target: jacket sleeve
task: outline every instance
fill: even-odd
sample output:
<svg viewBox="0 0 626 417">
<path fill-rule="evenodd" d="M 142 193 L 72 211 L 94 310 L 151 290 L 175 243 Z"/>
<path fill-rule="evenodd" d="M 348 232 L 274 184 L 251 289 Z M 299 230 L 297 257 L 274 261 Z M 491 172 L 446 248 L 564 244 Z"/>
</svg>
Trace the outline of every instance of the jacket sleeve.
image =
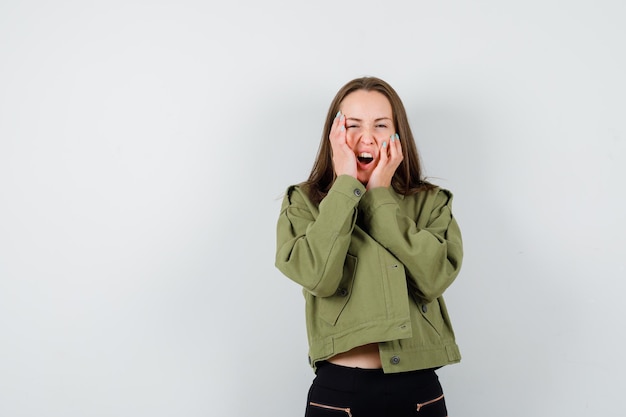
<svg viewBox="0 0 626 417">
<path fill-rule="evenodd" d="M 463 255 L 461 232 L 451 212 L 452 195 L 449 191 L 441 189 L 426 192 L 436 194 L 428 197 L 419 205 L 413 218 L 402 212 L 398 203 L 388 188 L 376 188 L 367 192 L 360 204 L 368 233 L 399 260 L 405 268 L 410 287 L 420 299 L 430 302 L 442 295 L 459 273 Z"/>
<path fill-rule="evenodd" d="M 277 225 L 277 246 L 275 264 L 278 269 L 288 277 L 301 285 L 314 295 L 324 297 L 334 295 L 342 278 L 343 267 L 358 213 L 358 206 L 361 196 L 365 195 L 365 188 L 358 180 L 349 176 L 340 176 L 335 181 L 328 194 L 317 207 L 308 198 L 300 187 L 291 187 L 284 198 Z"/>
</svg>

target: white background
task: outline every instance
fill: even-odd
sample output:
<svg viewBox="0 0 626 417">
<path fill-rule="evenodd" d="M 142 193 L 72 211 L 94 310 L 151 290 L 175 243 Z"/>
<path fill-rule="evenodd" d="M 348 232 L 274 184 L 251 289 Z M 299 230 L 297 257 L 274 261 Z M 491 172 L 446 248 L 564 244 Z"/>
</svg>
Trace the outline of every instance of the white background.
<svg viewBox="0 0 626 417">
<path fill-rule="evenodd" d="M 308 366 L 301 290 L 274 268 L 275 225 L 284 188 L 306 178 L 316 153 L 327 108 L 336 91 L 351 78 L 372 74 L 388 81 L 403 98 L 429 177 L 455 193 L 454 210 L 464 234 L 466 256 L 463 271 L 446 295 L 464 361 L 440 371 L 451 416 L 559 416 L 620 415 L 625 382 L 624 332 L 626 168 L 626 4 L 623 0 L 407 1 L 146 1 L 1 1 L 0 6 L 0 416 L 303 416 L 306 392 L 313 376 Z"/>
</svg>

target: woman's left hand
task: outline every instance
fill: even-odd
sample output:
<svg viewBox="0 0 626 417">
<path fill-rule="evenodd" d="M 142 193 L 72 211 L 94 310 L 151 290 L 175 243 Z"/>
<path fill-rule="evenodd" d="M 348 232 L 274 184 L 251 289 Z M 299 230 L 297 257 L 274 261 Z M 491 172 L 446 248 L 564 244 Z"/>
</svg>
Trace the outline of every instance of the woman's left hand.
<svg viewBox="0 0 626 417">
<path fill-rule="evenodd" d="M 403 159 L 402 147 L 398 136 L 395 134 L 390 137 L 389 141 L 384 142 L 379 153 L 379 161 L 376 167 L 373 171 L 365 189 L 371 189 L 379 187 L 389 187 L 394 174 Z"/>
</svg>

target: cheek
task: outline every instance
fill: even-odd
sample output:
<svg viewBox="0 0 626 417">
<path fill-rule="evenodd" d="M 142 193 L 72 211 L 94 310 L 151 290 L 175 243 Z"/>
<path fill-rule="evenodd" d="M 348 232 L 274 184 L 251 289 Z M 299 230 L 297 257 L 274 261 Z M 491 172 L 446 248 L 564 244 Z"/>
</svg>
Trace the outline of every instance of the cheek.
<svg viewBox="0 0 626 417">
<path fill-rule="evenodd" d="M 354 149 L 357 142 L 355 134 L 348 131 L 347 135 L 346 136 L 346 142 L 350 149 Z"/>
<path fill-rule="evenodd" d="M 375 139 L 376 144 L 379 148 L 382 147 L 382 144 L 384 141 L 389 142 L 389 136 L 385 134 L 380 134 L 376 136 Z"/>
</svg>

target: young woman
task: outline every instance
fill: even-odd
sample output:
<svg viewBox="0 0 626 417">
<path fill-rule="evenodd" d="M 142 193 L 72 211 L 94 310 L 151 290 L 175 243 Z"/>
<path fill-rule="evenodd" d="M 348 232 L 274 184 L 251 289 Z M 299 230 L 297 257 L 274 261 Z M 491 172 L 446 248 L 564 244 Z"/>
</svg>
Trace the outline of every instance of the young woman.
<svg viewBox="0 0 626 417">
<path fill-rule="evenodd" d="M 442 294 L 459 273 L 463 254 L 460 230 L 451 212 L 452 193 L 427 182 L 422 175 L 419 157 L 402 102 L 390 85 L 376 77 L 354 79 L 340 89 L 330 106 L 318 154 L 308 180 L 287 190 L 278 220 L 276 266 L 288 277 L 302 286 L 306 304 L 306 319 L 309 348 L 309 361 L 316 374 L 307 399 L 306 416 L 400 417 L 405 416 L 447 416 L 445 402 L 435 369 L 461 360 Z"/>
</svg>

